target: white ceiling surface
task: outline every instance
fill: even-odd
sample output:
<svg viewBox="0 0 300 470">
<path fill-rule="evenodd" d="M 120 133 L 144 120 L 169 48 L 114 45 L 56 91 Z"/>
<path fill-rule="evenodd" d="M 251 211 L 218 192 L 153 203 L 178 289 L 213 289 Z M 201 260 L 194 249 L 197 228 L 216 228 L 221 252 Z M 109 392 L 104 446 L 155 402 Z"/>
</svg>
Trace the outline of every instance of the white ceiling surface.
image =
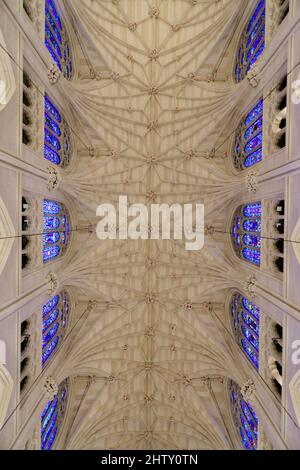
<svg viewBox="0 0 300 470">
<path fill-rule="evenodd" d="M 82 381 L 73 405 L 77 413 L 67 440 L 67 448 L 216 449 L 227 448 L 231 445 L 214 397 L 227 417 L 225 385 L 213 379 L 214 396 L 210 394 L 202 378 L 207 375 L 243 379 L 243 368 L 223 330 L 225 290 L 243 285 L 245 278 L 233 264 L 226 251 L 229 236 L 223 235 L 212 237 L 206 236 L 204 249 L 199 252 L 186 252 L 183 241 L 98 241 L 93 234 L 86 242 L 86 250 L 74 255 L 72 266 L 64 271 L 68 283 L 78 286 L 99 303 L 90 315 L 74 345 L 68 366 L 74 375 L 96 377 L 82 398 Z M 229 174 L 223 158 L 207 159 L 207 155 L 226 133 L 226 126 L 234 111 L 246 84 L 234 85 L 230 82 L 205 82 L 200 80 L 202 67 L 208 74 L 211 55 L 215 58 L 222 49 L 220 38 L 229 37 L 240 6 L 245 3 L 236 0 L 200 1 L 194 6 L 190 0 L 156 0 L 157 16 L 151 17 L 153 4 L 146 0 L 74 0 L 66 2 L 75 16 L 79 34 L 90 40 L 85 48 L 99 51 L 100 68 L 93 64 L 100 75 L 98 80 L 84 80 L 65 83 L 75 110 L 85 119 L 85 130 L 94 144 L 94 157 L 83 156 L 75 172 L 66 177 L 66 187 L 82 207 L 87 207 L 94 215 L 96 206 L 103 202 L 117 202 L 119 195 L 128 195 L 129 203 L 140 202 L 146 203 L 204 202 L 208 222 L 224 229 L 226 221 L 226 209 L 241 186 L 239 178 Z M 214 302 L 214 314 L 207 307 L 207 302 Z M 157 50 L 155 61 L 150 58 L 152 50 Z"/>
</svg>

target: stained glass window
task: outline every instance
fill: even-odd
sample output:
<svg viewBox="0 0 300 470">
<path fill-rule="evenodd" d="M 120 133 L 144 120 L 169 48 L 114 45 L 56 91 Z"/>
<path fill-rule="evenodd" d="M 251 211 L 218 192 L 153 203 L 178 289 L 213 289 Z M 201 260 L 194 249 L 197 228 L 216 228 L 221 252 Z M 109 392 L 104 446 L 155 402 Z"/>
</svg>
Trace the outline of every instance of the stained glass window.
<svg viewBox="0 0 300 470">
<path fill-rule="evenodd" d="M 229 381 L 229 394 L 230 398 L 232 415 L 235 426 L 238 431 L 241 442 L 245 450 L 257 450 L 258 444 L 258 418 L 250 404 L 244 400 L 241 394 L 239 386 L 233 381 Z"/>
<path fill-rule="evenodd" d="M 259 1 L 250 19 L 243 32 L 239 42 L 236 59 L 234 73 L 235 81 L 239 82 L 244 79 L 249 70 L 256 62 L 263 52 L 265 47 L 265 18 L 266 14 L 265 9 L 265 0 L 259 0 Z"/>
<path fill-rule="evenodd" d="M 257 202 L 241 206 L 237 210 L 234 216 L 232 226 L 232 240 L 236 254 L 241 258 L 257 266 L 260 266 L 261 260 L 261 203 Z"/>
<path fill-rule="evenodd" d="M 260 309 L 252 302 L 238 293 L 233 296 L 231 303 L 231 315 L 232 325 L 237 343 L 238 343 L 257 370 L 259 367 L 259 348 L 260 318 Z"/>
<path fill-rule="evenodd" d="M 41 415 L 41 450 L 51 450 L 57 437 L 63 421 L 67 404 L 69 387 L 69 382 L 66 378 L 59 386 L 57 395 L 51 400 L 47 403 Z"/>
<path fill-rule="evenodd" d="M 70 224 L 66 209 L 64 205 L 56 201 L 44 199 L 43 204 L 43 261 L 44 263 L 57 257 L 63 254 L 67 249 L 70 237 Z"/>
<path fill-rule="evenodd" d="M 56 4 L 54 0 L 45 0 L 45 44 L 52 58 L 66 79 L 71 79 L 73 75 L 73 68 L 71 51 L 67 32 L 59 14 Z"/>
<path fill-rule="evenodd" d="M 52 163 L 60 166 L 64 168 L 68 166 L 71 156 L 72 148 L 70 131 L 68 126 L 57 107 L 56 107 L 47 94 L 44 98 L 45 118 L 44 141 L 44 157 Z"/>
<path fill-rule="evenodd" d="M 236 132 L 235 137 L 233 151 L 233 162 L 236 169 L 241 170 L 251 167 L 262 160 L 263 132 L 263 99 L 261 98 L 258 102 L 243 119 Z"/>
<path fill-rule="evenodd" d="M 56 351 L 57 347 L 62 340 L 64 336 L 69 314 L 70 308 L 69 298 L 67 293 L 64 291 L 57 295 L 56 295 L 50 299 L 43 305 L 42 312 L 42 365 L 43 367 Z"/>
</svg>

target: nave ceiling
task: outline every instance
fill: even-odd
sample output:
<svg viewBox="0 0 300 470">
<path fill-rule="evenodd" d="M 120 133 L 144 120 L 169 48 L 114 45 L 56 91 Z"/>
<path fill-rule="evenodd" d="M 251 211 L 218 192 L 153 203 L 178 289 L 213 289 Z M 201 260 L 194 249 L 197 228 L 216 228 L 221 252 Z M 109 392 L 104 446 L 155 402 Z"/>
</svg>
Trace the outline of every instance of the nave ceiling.
<svg viewBox="0 0 300 470">
<path fill-rule="evenodd" d="M 228 123 L 233 119 L 241 101 L 250 90 L 248 80 L 235 85 L 231 79 L 233 32 L 247 2 L 234 0 L 204 1 L 178 0 L 73 0 L 65 2 L 65 8 L 76 28 L 81 47 L 77 43 L 79 80 L 64 81 L 63 85 L 74 114 L 79 116 L 85 128 L 76 130 L 82 139 L 76 142 L 79 158 L 62 179 L 61 187 L 82 212 L 82 221 L 95 222 L 95 209 L 101 202 L 117 203 L 119 195 L 128 195 L 128 203 L 205 203 L 206 224 L 225 232 L 232 209 L 245 185 L 240 176 L 234 175 L 227 160 L 230 146 Z M 60 274 L 66 285 L 78 288 L 78 300 L 87 296 L 97 303 L 82 328 L 80 338 L 74 337 L 66 363 L 59 366 L 61 380 L 70 373 L 74 376 L 73 414 L 68 417 L 70 429 L 66 442 L 67 448 L 223 449 L 233 447 L 223 419 L 229 417 L 226 378 L 231 377 L 241 384 L 248 377 L 229 335 L 224 334 L 226 322 L 225 306 L 230 290 L 244 287 L 246 276 L 232 260 L 228 234 L 206 232 L 204 249 L 199 252 L 187 252 L 182 241 L 99 241 L 94 234 L 78 235 L 77 250 Z M 211 387 L 205 380 L 207 376 L 212 377 Z"/>
</svg>

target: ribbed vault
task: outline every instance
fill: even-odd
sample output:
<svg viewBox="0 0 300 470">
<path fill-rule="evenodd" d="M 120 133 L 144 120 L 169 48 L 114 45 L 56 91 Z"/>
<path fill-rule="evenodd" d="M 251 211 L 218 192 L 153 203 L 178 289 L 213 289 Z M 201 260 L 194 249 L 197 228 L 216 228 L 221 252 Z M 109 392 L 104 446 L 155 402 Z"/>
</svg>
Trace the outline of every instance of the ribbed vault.
<svg viewBox="0 0 300 470">
<path fill-rule="evenodd" d="M 71 345 L 67 361 L 59 367 L 61 375 L 75 375 L 75 391 L 69 421 L 70 428 L 66 441 L 66 448 L 137 448 L 220 449 L 232 447 L 221 410 L 226 406 L 226 377 L 243 380 L 243 367 L 221 325 L 226 321 L 224 310 L 227 289 L 242 287 L 246 279 L 226 252 L 227 235 L 211 238 L 208 233 L 201 252 L 186 252 L 184 242 L 152 240 L 98 241 L 93 233 L 84 242 L 85 252 L 81 247 L 61 274 L 67 285 L 73 286 L 98 303 Z M 240 177 L 232 175 L 226 161 L 227 143 L 221 146 L 227 125 L 248 85 L 246 81 L 236 86 L 229 80 L 216 81 L 213 72 L 216 60 L 226 68 L 231 59 L 223 56 L 224 46 L 232 36 L 239 9 L 246 2 L 234 0 L 203 1 L 179 0 L 73 0 L 67 2 L 67 8 L 78 30 L 87 61 L 92 50 L 88 79 L 79 69 L 80 80 L 63 83 L 76 112 L 85 123 L 84 133 L 89 136 L 90 149 L 79 148 L 79 164 L 63 180 L 63 188 L 94 221 L 96 205 L 105 202 L 117 203 L 119 195 L 127 195 L 129 203 L 205 203 L 206 222 L 225 229 L 228 206 L 243 187 Z M 213 378 L 207 384 L 206 376 Z"/>
</svg>

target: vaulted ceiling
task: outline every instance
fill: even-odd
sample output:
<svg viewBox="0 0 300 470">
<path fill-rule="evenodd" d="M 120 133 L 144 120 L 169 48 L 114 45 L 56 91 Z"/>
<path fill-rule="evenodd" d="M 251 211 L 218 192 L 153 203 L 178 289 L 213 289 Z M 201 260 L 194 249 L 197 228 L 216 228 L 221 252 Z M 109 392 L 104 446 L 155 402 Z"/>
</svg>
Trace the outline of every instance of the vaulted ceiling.
<svg viewBox="0 0 300 470">
<path fill-rule="evenodd" d="M 80 80 L 63 83 L 75 113 L 80 116 L 85 128 L 76 130 L 83 139 L 77 141 L 80 162 L 64 178 L 64 189 L 93 222 L 97 205 L 104 202 L 117 203 L 119 195 L 127 195 L 129 203 L 205 203 L 205 223 L 225 232 L 230 212 L 228 208 L 244 185 L 240 177 L 232 174 L 227 160 L 229 125 L 248 83 L 234 84 L 231 79 L 232 55 L 228 52 L 244 1 L 229 0 L 68 0 L 65 5 L 76 30 Z M 203 251 L 187 252 L 182 240 L 99 241 L 93 233 L 81 240 L 81 247 L 64 270 L 65 281 L 97 302 L 73 344 L 67 367 L 76 378 L 66 446 L 70 448 L 219 449 L 232 447 L 228 433 L 228 405 L 224 377 L 241 380 L 244 368 L 235 354 L 230 335 L 226 335 L 225 301 L 228 290 L 244 285 L 245 276 L 233 261 L 228 248 L 228 234 L 207 231 Z M 206 375 L 212 377 L 210 386 L 205 379 Z"/>
</svg>

